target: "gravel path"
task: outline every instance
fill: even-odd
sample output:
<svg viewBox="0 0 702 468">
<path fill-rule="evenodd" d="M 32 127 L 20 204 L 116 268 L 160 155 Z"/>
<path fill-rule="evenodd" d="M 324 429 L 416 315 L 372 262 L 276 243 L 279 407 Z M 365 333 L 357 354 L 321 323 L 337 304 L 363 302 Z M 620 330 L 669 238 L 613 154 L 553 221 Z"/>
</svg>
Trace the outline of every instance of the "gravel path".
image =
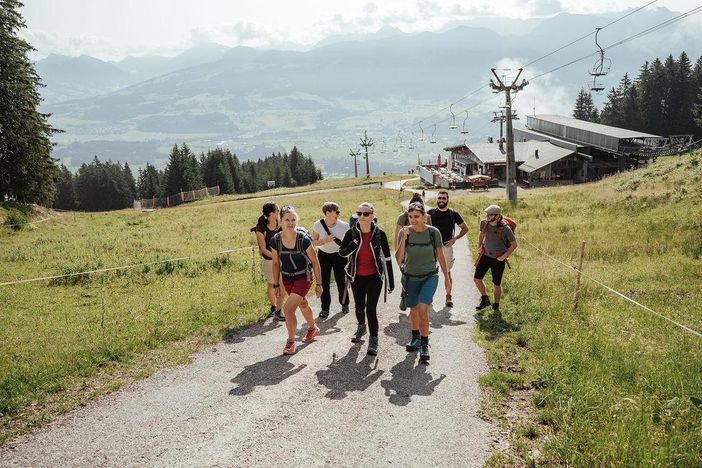
<svg viewBox="0 0 702 468">
<path fill-rule="evenodd" d="M 70 413 L 36 432 L 0 446 L 0 466 L 269 466 L 280 463 L 289 466 L 427 466 L 481 466 L 488 455 L 493 428 L 478 417 L 480 394 L 477 378 L 484 369 L 483 350 L 470 339 L 474 328 L 473 305 L 479 297 L 470 280 L 472 270 L 465 238 L 456 244 L 454 300 L 456 308 L 443 308 L 443 284 L 438 285 L 436 310 L 431 313 L 431 365 L 418 364 L 417 353 L 406 353 L 403 346 L 409 339 L 407 316 L 398 310 L 399 292 L 388 295 L 388 302 L 378 304 L 381 327 L 379 357 L 366 356 L 367 339 L 361 344 L 351 344 L 350 337 L 356 325 L 354 314 L 341 315 L 338 305 L 327 320 L 319 323 L 323 331 L 313 344 L 298 346 L 298 353 L 291 357 L 281 355 L 286 335 L 283 326 L 268 319 L 218 345 L 195 354 L 190 365 L 161 372 Z M 317 300 L 312 303 L 316 314 L 319 309 Z"/>
</svg>

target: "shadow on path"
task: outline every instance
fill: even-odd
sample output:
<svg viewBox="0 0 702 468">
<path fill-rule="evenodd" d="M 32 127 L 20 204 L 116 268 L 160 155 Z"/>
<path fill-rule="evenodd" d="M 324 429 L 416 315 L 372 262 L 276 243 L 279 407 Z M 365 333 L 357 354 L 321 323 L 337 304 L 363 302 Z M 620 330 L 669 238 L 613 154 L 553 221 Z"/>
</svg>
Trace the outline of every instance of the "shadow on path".
<svg viewBox="0 0 702 468">
<path fill-rule="evenodd" d="M 433 329 L 439 329 L 445 326 L 449 326 L 451 327 L 455 326 L 466 325 L 468 322 L 454 320 L 451 318 L 453 314 L 451 312 L 453 308 L 445 307 L 437 311 L 430 307 L 429 319 L 430 321 L 430 327 Z"/>
<path fill-rule="evenodd" d="M 264 335 L 268 332 L 284 326 L 284 323 L 279 322 L 271 317 L 257 323 L 252 326 L 238 328 L 226 327 L 221 331 L 223 342 L 230 344 L 236 344 L 244 342 L 246 338 L 249 338 Z"/>
<path fill-rule="evenodd" d="M 348 315 L 341 312 L 339 312 L 325 319 L 316 318 L 317 325 L 320 330 L 319 336 L 324 336 L 333 334 L 341 332 L 341 328 L 337 325 L 340 319 Z"/>
<path fill-rule="evenodd" d="M 396 344 L 403 346 L 409 342 L 411 338 L 411 332 L 409 324 L 409 317 L 407 312 L 400 312 L 398 315 L 398 320 L 389 324 L 383 328 L 383 332 L 385 335 L 395 339 Z"/>
<path fill-rule="evenodd" d="M 488 334 L 487 338 L 490 340 L 494 340 L 506 333 L 513 331 L 518 331 L 519 327 L 505 320 L 499 311 L 496 313 L 492 311 L 489 312 L 489 316 L 486 317 L 485 311 L 480 311 L 473 315 L 478 323 L 480 331 Z"/>
<path fill-rule="evenodd" d="M 385 395 L 392 404 L 399 406 L 405 406 L 409 404 L 413 396 L 430 396 L 436 388 L 444 379 L 447 376 L 442 373 L 438 379 L 433 379 L 432 375 L 427 372 L 427 366 L 422 364 L 415 367 L 415 361 L 418 353 L 407 353 L 405 359 L 394 366 L 390 371 L 392 375 L 392 379 L 381 381 L 381 385 L 384 389 Z"/>
<path fill-rule="evenodd" d="M 378 362 L 376 358 L 372 356 L 365 355 L 361 361 L 356 362 L 362 345 L 358 344 L 351 348 L 347 354 L 338 360 L 334 359 L 325 370 L 320 370 L 315 373 L 319 383 L 329 389 L 324 397 L 334 400 L 340 400 L 346 397 L 348 392 L 359 391 L 364 391 L 380 378 L 384 371 L 377 370 Z"/>
<path fill-rule="evenodd" d="M 303 364 L 297 367 L 288 360 L 293 356 L 283 355 L 281 354 L 257 363 L 246 366 L 240 373 L 231 380 L 231 382 L 238 385 L 229 391 L 229 394 L 235 396 L 242 396 L 250 394 L 258 386 L 266 386 L 277 385 L 288 378 L 303 370 L 307 364 Z M 297 347 L 298 351 L 304 348 L 305 344 Z"/>
</svg>

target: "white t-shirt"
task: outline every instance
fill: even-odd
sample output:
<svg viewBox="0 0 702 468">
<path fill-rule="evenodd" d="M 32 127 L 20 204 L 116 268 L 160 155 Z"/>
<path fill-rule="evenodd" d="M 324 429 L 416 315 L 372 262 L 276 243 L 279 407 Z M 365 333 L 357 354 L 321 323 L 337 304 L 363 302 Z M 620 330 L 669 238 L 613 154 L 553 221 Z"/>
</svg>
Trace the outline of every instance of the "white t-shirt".
<svg viewBox="0 0 702 468">
<path fill-rule="evenodd" d="M 349 224 L 338 219 L 333 227 L 329 227 L 329 231 L 340 241 L 342 241 L 346 232 L 350 229 Z M 326 253 L 337 253 L 339 250 L 339 245 L 332 241 L 324 244 L 318 247 L 318 249 Z M 318 234 L 320 239 L 326 238 L 328 235 L 326 231 L 322 225 L 320 220 L 317 220 L 312 227 L 313 231 Z"/>
</svg>

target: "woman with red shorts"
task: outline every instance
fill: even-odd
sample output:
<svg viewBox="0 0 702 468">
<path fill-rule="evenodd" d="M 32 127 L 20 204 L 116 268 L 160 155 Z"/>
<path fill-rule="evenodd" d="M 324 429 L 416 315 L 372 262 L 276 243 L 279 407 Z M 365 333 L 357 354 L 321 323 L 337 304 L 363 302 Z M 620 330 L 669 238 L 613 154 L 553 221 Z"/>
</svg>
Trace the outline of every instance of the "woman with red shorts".
<svg viewBox="0 0 702 468">
<path fill-rule="evenodd" d="M 312 245 L 312 240 L 306 231 L 297 228 L 298 215 L 293 206 L 286 205 L 281 208 L 281 218 L 282 230 L 272 237 L 270 243 L 270 249 L 272 253 L 273 278 L 282 277 L 284 287 L 288 297 L 283 306 L 288 337 L 284 350 L 284 354 L 295 354 L 295 336 L 297 325 L 296 310 L 299 308 L 308 325 L 308 329 L 302 340 L 303 343 L 309 343 L 318 335 L 319 329 L 316 325 L 311 308 L 306 298 L 308 292 L 312 284 L 312 273 L 314 273 L 316 298 L 320 298 L 322 291 L 320 269 L 315 250 Z M 281 297 L 280 284 L 274 284 L 277 296 Z"/>
</svg>

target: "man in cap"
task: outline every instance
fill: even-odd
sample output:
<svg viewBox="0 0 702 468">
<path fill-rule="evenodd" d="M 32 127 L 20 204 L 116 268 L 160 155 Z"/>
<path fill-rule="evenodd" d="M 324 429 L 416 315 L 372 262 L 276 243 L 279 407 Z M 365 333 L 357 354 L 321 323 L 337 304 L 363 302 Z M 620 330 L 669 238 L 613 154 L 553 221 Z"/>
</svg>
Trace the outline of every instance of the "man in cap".
<svg viewBox="0 0 702 468">
<path fill-rule="evenodd" d="M 479 257 L 475 267 L 474 281 L 481 295 L 481 300 L 475 310 L 482 310 L 491 305 L 483 280 L 486 273 L 490 270 L 494 287 L 494 301 L 491 306 L 495 312 L 499 312 L 499 304 L 501 296 L 501 282 L 507 258 L 512 254 L 517 247 L 517 241 L 512 229 L 502 216 L 501 209 L 498 205 L 491 205 L 485 209 L 486 219 L 480 221 L 480 233 L 478 241 Z"/>
</svg>

